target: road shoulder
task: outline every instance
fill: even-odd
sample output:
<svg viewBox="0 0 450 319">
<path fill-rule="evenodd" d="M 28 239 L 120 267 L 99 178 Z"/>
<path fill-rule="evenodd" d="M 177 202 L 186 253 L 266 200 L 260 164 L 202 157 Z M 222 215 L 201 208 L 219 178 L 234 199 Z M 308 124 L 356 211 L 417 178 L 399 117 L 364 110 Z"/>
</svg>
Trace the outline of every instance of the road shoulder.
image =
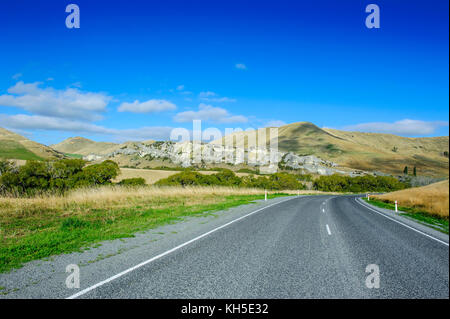
<svg viewBox="0 0 450 319">
<path fill-rule="evenodd" d="M 354 199 L 361 205 L 365 207 L 370 210 L 375 211 L 389 218 L 393 219 L 398 222 L 415 229 L 417 231 L 421 232 L 438 240 L 446 243 L 448 247 L 449 241 L 449 236 L 422 223 L 418 222 L 414 220 L 401 215 L 402 211 L 396 212 L 391 210 L 378 207 L 364 201 L 363 201 L 361 197 L 358 197 Z"/>
</svg>

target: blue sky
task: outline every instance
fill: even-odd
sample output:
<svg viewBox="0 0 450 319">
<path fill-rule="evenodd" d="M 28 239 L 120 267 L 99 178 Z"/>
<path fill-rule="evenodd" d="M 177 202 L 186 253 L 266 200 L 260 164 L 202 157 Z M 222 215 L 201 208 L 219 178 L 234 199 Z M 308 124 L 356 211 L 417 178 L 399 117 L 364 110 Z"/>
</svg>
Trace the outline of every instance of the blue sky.
<svg viewBox="0 0 450 319">
<path fill-rule="evenodd" d="M 202 119 L 203 127 L 232 128 L 261 127 L 301 121 L 310 121 L 321 127 L 390 133 L 408 136 L 431 136 L 448 135 L 449 105 L 449 33 L 448 1 L 377 1 L 241 1 L 134 1 L 44 1 L 40 2 L 20 0 L 2 3 L 0 13 L 0 71 L 0 126 L 8 128 L 46 144 L 56 143 L 67 137 L 79 135 L 101 141 L 117 141 L 135 139 L 166 139 L 172 127 L 192 128 L 192 119 Z M 374 3 L 380 7 L 380 29 L 369 29 L 365 27 L 366 5 Z M 65 8 L 71 2 L 80 7 L 80 29 L 67 29 Z"/>
</svg>

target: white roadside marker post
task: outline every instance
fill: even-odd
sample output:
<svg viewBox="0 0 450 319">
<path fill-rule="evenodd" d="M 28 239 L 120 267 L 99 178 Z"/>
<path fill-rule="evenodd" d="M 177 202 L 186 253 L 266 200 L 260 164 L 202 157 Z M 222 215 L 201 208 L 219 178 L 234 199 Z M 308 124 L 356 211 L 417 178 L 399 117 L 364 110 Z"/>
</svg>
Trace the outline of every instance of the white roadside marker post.
<svg viewBox="0 0 450 319">
<path fill-rule="evenodd" d="M 398 209 L 397 200 L 395 200 L 395 212 L 398 212 Z"/>
<path fill-rule="evenodd" d="M 265 190 L 265 201 L 267 201 L 267 190 Z"/>
<path fill-rule="evenodd" d="M 367 200 L 370 201 L 370 196 L 371 195 L 367 194 Z"/>
</svg>

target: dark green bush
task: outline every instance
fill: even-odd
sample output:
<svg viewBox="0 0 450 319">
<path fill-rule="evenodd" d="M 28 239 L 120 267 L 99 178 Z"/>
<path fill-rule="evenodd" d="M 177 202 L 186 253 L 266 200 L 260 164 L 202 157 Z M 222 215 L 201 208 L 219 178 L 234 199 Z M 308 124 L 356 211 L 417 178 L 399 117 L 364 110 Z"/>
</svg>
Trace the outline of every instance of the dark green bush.
<svg viewBox="0 0 450 319">
<path fill-rule="evenodd" d="M 314 181 L 314 187 L 316 190 L 336 192 L 351 192 L 355 193 L 368 192 L 389 192 L 402 189 L 409 187 L 409 185 L 399 181 L 393 177 L 385 176 L 371 176 L 371 175 L 352 177 L 339 175 L 335 174 L 330 176 L 322 176 Z"/>
<path fill-rule="evenodd" d="M 184 171 L 164 179 L 159 180 L 155 185 L 168 185 L 172 186 L 177 185 L 188 186 L 192 185 L 203 186 L 213 185 L 222 186 L 247 187 L 259 188 L 275 190 L 290 189 L 304 189 L 305 187 L 294 175 L 286 173 L 276 173 L 271 175 L 254 177 L 255 176 L 245 176 L 241 178 L 235 175 L 233 171 L 226 169 L 222 169 L 217 174 L 206 175 L 191 171 Z"/>
<path fill-rule="evenodd" d="M 84 167 L 85 161 L 78 159 L 64 159 L 56 161 L 27 161 L 25 165 L 18 167 L 10 164 L 0 163 L 0 192 L 5 193 L 23 195 L 34 195 L 41 192 L 50 191 L 60 193 L 75 187 L 101 185 L 111 184 L 111 180 L 116 177 L 120 171 L 118 166 L 115 162 L 107 160 L 101 163 Z"/>
</svg>

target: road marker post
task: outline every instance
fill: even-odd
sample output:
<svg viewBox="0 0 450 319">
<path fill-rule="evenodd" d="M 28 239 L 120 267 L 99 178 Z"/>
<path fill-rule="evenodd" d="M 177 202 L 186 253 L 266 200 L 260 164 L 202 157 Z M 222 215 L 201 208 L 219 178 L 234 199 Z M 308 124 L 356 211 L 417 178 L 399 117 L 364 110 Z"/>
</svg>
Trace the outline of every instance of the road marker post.
<svg viewBox="0 0 450 319">
<path fill-rule="evenodd" d="M 265 190 L 265 201 L 267 201 L 267 190 Z"/>
<path fill-rule="evenodd" d="M 395 212 L 398 212 L 398 207 L 397 200 L 395 200 Z"/>
<path fill-rule="evenodd" d="M 370 201 L 370 196 L 371 195 L 367 194 L 367 200 Z"/>
</svg>

